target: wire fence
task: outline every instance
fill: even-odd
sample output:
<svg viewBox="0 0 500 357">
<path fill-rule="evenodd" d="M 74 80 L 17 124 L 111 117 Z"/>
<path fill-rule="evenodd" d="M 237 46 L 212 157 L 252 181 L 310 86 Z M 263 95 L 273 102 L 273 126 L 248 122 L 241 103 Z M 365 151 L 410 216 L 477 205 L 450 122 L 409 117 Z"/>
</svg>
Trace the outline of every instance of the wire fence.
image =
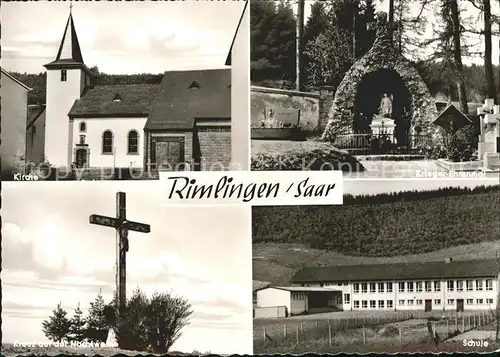
<svg viewBox="0 0 500 357">
<path fill-rule="evenodd" d="M 431 334 L 439 343 L 459 334 L 490 324 L 496 319 L 490 311 L 479 311 L 467 314 L 461 313 L 449 313 L 443 316 L 436 317 L 414 312 L 401 312 L 397 314 L 386 316 L 365 316 L 315 320 L 305 320 L 289 321 L 280 323 L 275 321 L 254 326 L 254 348 L 262 349 L 268 346 L 297 346 L 303 344 L 317 344 L 329 346 L 353 345 L 360 345 L 365 346 L 379 343 L 404 345 L 408 343 L 430 341 Z"/>
</svg>

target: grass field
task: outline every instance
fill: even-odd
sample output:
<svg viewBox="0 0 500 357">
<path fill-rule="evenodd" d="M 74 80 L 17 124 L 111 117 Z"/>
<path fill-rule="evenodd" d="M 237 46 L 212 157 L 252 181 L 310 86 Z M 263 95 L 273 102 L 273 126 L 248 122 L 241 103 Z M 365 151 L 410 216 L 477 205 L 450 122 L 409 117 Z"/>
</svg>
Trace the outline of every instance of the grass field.
<svg viewBox="0 0 500 357">
<path fill-rule="evenodd" d="M 253 244 L 253 271 L 254 287 L 265 282 L 277 285 L 285 285 L 289 283 L 295 271 L 303 265 L 324 265 L 337 264 L 342 265 L 408 262 L 419 262 L 429 260 L 439 260 L 451 257 L 455 259 L 484 259 L 496 257 L 496 252 L 500 251 L 500 240 L 487 242 L 456 246 L 422 254 L 415 254 L 391 257 L 374 257 L 352 256 L 340 254 L 335 252 L 310 248 L 304 244 L 277 244 L 273 243 Z"/>
<path fill-rule="evenodd" d="M 492 314 L 486 310 L 482 312 L 450 313 L 445 314 L 437 312 L 432 313 L 414 312 L 369 312 L 354 312 L 330 313 L 330 320 L 324 316 L 313 321 L 313 314 L 307 318 L 267 319 L 254 319 L 254 353 L 352 352 L 383 351 L 388 347 L 393 351 L 411 351 L 416 352 L 431 346 L 435 352 L 436 347 L 430 344 L 428 325 L 429 320 L 439 337 L 439 349 L 448 343 L 447 339 L 475 329 L 492 329 Z M 465 351 L 462 349 L 450 349 L 449 351 Z M 457 344 L 450 343 L 455 348 L 459 348 Z"/>
</svg>

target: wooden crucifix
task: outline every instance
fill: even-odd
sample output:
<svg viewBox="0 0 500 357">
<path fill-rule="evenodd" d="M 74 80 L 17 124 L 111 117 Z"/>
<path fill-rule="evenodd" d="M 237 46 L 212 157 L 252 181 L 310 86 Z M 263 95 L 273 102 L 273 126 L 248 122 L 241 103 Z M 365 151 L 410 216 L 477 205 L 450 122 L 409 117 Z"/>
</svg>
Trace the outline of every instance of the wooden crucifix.
<svg viewBox="0 0 500 357">
<path fill-rule="evenodd" d="M 131 231 L 143 233 L 150 233 L 150 225 L 126 220 L 126 194 L 123 192 L 117 192 L 116 199 L 116 218 L 93 214 L 89 216 L 89 222 L 93 224 L 115 228 L 116 232 L 116 305 L 120 314 L 126 306 L 126 254 L 129 249 L 128 232 Z"/>
</svg>

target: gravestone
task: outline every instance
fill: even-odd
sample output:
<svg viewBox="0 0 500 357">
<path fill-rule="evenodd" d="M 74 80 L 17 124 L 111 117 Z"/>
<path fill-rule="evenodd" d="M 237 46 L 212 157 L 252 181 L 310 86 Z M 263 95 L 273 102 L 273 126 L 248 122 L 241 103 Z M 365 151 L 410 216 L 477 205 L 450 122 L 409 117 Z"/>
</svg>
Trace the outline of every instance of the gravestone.
<svg viewBox="0 0 500 357">
<path fill-rule="evenodd" d="M 480 126 L 481 133 L 478 148 L 478 155 L 483 161 L 483 168 L 487 170 L 496 170 L 500 169 L 500 105 L 494 105 L 494 99 L 486 99 L 484 105 L 476 110 L 481 119 Z"/>
</svg>

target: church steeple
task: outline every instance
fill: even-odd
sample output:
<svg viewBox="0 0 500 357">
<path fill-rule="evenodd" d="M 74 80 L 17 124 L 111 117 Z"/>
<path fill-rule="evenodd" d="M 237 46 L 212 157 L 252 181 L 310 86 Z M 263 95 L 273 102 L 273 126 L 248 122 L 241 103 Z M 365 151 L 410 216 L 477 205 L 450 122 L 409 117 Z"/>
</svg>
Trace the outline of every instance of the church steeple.
<svg viewBox="0 0 500 357">
<path fill-rule="evenodd" d="M 54 62 L 65 60 L 72 60 L 78 63 L 84 63 L 76 31 L 72 14 L 71 7 L 70 9 L 70 13 L 61 42 L 56 58 Z"/>
</svg>

